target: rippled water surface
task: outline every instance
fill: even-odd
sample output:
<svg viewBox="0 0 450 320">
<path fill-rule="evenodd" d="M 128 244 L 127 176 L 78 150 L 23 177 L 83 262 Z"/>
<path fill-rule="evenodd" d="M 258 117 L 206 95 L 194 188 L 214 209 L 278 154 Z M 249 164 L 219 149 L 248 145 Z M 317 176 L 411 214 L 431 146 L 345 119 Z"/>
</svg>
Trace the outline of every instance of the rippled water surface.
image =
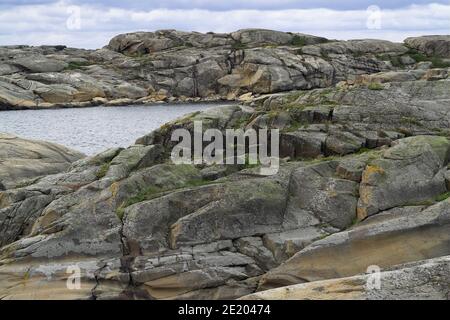
<svg viewBox="0 0 450 320">
<path fill-rule="evenodd" d="M 209 104 L 186 104 L 170 105 L 169 104 L 154 106 L 100 107 L 44 110 L 0 111 L 0 132 L 11 133 L 26 138 L 44 140 L 58 143 L 87 154 L 91 155 L 112 147 L 126 147 L 134 143 L 136 139 L 156 129 L 167 122 L 189 113 L 217 106 Z"/>
</svg>

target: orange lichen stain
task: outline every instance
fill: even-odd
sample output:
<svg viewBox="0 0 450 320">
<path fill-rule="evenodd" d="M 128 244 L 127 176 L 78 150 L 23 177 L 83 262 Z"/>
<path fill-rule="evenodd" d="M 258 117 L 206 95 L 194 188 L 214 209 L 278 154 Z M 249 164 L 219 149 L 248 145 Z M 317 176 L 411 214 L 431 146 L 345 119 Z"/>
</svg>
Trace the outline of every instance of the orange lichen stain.
<svg viewBox="0 0 450 320">
<path fill-rule="evenodd" d="M 362 177 L 362 183 L 369 183 L 370 179 L 375 176 L 377 175 L 381 175 L 385 174 L 385 172 L 383 168 L 373 165 L 368 165 L 364 171 Z"/>
</svg>

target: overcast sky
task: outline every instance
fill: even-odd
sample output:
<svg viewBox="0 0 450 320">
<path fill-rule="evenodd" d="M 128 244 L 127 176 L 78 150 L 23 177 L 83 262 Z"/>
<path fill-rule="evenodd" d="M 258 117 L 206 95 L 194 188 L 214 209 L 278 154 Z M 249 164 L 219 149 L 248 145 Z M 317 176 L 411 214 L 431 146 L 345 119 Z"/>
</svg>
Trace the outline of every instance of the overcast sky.
<svg viewBox="0 0 450 320">
<path fill-rule="evenodd" d="M 377 38 L 400 41 L 409 36 L 432 34 L 450 34 L 450 0 L 423 1 L 419 0 L 408 1 L 404 0 L 375 1 L 357 0 L 342 1 L 320 0 L 316 1 L 294 0 L 193 0 L 156 1 L 124 0 L 100 1 L 74 0 L 0 0 L 0 45 L 23 44 L 35 45 L 52 44 L 62 44 L 74 47 L 89 48 L 100 48 L 107 44 L 110 38 L 120 33 L 139 31 L 152 31 L 160 29 L 176 29 L 188 31 L 201 31 L 228 32 L 243 28 L 262 28 L 286 31 L 308 33 L 335 39 L 368 38 Z"/>
</svg>

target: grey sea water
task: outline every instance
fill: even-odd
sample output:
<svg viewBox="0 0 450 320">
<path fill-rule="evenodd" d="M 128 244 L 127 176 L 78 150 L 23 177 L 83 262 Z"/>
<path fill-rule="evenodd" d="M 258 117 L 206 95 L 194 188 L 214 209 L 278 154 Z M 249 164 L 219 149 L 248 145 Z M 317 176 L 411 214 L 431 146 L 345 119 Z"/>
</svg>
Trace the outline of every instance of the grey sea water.
<svg viewBox="0 0 450 320">
<path fill-rule="evenodd" d="M 42 110 L 0 111 L 0 131 L 17 135 L 24 138 L 36 139 L 54 142 L 82 152 L 88 155 L 92 155 L 112 147 L 126 147 L 134 143 L 136 139 L 158 128 L 165 123 L 192 112 L 204 110 L 219 105 L 203 104 L 166 104 L 162 105 L 114 107 L 100 107 Z"/>
</svg>

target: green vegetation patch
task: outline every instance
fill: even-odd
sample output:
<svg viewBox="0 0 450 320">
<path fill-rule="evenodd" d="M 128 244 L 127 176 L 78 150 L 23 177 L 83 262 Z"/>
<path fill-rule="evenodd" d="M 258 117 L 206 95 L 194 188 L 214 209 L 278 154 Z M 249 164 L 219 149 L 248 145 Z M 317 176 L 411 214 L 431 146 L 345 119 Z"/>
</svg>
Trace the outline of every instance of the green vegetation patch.
<svg viewBox="0 0 450 320">
<path fill-rule="evenodd" d="M 182 187 L 175 187 L 177 188 L 169 187 L 165 187 L 151 186 L 143 190 L 136 195 L 130 198 L 123 203 L 116 211 L 118 218 L 122 220 L 124 216 L 125 210 L 128 207 L 137 203 L 151 200 L 156 198 L 160 195 L 170 191 L 180 190 L 185 188 L 189 188 L 202 186 L 217 183 L 216 181 L 205 180 L 199 179 L 188 180 Z"/>
<path fill-rule="evenodd" d="M 401 60 L 401 57 L 397 55 L 393 55 L 384 54 L 380 55 L 377 55 L 377 58 L 382 61 L 389 61 L 394 67 L 402 69 L 405 67 Z"/>
<path fill-rule="evenodd" d="M 306 37 L 298 35 L 294 35 L 291 41 L 290 40 L 290 45 L 298 47 L 301 47 L 307 45 L 307 41 Z"/>
<path fill-rule="evenodd" d="M 101 179 L 101 178 L 105 177 L 110 167 L 110 163 L 104 163 L 104 164 L 100 166 L 100 167 L 96 173 L 96 175 L 97 179 Z"/>
<path fill-rule="evenodd" d="M 87 66 L 92 65 L 90 62 L 69 62 L 67 68 L 66 66 L 66 70 L 75 70 L 82 69 Z"/>
<path fill-rule="evenodd" d="M 384 86 L 380 83 L 373 82 L 368 85 L 368 89 L 371 90 L 377 91 L 385 89 L 384 88 Z"/>
<path fill-rule="evenodd" d="M 232 44 L 232 48 L 235 50 L 239 50 L 246 49 L 248 48 L 246 44 L 243 44 L 241 41 L 237 41 Z"/>
<path fill-rule="evenodd" d="M 415 118 L 411 117 L 402 117 L 400 120 L 401 123 L 407 125 L 411 125 L 420 126 L 420 127 L 424 125 L 421 122 Z"/>
<path fill-rule="evenodd" d="M 450 192 L 446 192 L 446 193 L 440 195 L 435 198 L 436 203 L 437 202 L 441 202 L 447 200 L 449 197 L 450 199 Z"/>
<path fill-rule="evenodd" d="M 450 67 L 450 63 L 445 61 L 441 58 L 436 56 L 428 56 L 423 53 L 422 53 L 415 49 L 411 49 L 406 53 L 417 62 L 431 62 L 433 68 L 446 68 Z"/>
</svg>

